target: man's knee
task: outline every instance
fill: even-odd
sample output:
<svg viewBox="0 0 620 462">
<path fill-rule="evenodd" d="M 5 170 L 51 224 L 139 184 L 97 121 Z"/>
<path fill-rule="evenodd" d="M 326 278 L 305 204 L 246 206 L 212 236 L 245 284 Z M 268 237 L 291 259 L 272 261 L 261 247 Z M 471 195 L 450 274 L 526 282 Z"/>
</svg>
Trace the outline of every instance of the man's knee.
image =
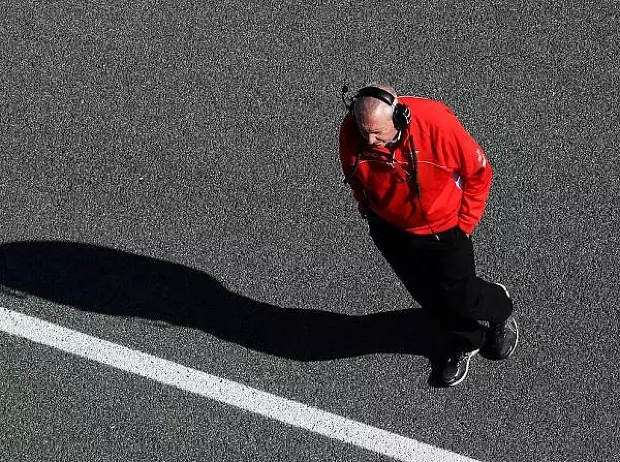
<svg viewBox="0 0 620 462">
<path fill-rule="evenodd" d="M 446 313 L 465 319 L 476 319 L 476 312 L 481 299 L 480 294 L 480 289 L 474 277 L 468 277 L 468 278 L 446 282 L 441 285 L 441 293 L 439 297 L 438 303 Z"/>
</svg>

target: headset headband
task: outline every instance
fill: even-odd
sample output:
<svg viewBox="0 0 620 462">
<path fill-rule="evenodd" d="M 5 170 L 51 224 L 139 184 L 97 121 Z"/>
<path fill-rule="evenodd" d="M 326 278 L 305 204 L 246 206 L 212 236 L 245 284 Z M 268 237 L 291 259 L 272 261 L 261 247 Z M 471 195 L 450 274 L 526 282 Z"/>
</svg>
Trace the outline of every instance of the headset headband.
<svg viewBox="0 0 620 462">
<path fill-rule="evenodd" d="M 372 97 L 380 100 L 391 106 L 394 106 L 395 96 L 390 93 L 382 89 L 372 86 L 368 86 L 370 87 L 365 87 L 359 90 L 353 100 L 363 97 Z"/>
<path fill-rule="evenodd" d="M 348 107 L 350 112 L 357 99 L 364 97 L 371 97 L 384 102 L 393 108 L 393 121 L 394 125 L 398 130 L 402 130 L 406 129 L 410 122 L 410 110 L 406 105 L 399 103 L 396 104 L 396 97 L 389 92 L 377 87 L 371 86 L 362 88 L 358 91 L 353 99 L 351 105 Z"/>
<path fill-rule="evenodd" d="M 405 104 L 399 103 L 395 104 L 397 98 L 389 92 L 377 87 L 371 86 L 365 87 L 359 90 L 349 103 L 345 100 L 345 95 L 348 91 L 348 86 L 344 85 L 342 91 L 342 101 L 349 112 L 352 114 L 356 100 L 362 97 L 372 97 L 384 102 L 393 108 L 393 119 L 394 125 L 398 130 L 402 130 L 406 129 L 410 122 L 410 110 Z"/>
</svg>

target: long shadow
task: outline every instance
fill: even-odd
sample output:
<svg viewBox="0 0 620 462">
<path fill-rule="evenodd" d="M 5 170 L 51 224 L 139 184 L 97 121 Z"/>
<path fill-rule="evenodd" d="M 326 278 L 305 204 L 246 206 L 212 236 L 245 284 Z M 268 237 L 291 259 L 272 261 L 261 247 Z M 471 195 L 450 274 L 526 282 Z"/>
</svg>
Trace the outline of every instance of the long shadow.
<svg viewBox="0 0 620 462">
<path fill-rule="evenodd" d="M 421 355 L 431 358 L 449 341 L 445 332 L 421 310 L 414 309 L 359 316 L 353 316 L 320 310 L 284 308 L 254 300 L 230 291 L 208 274 L 181 265 L 98 246 L 78 243 L 50 241 L 33 241 L 0 244 L 0 283 L 6 293 L 18 293 L 35 296 L 82 310 L 118 316 L 132 316 L 196 328 L 230 342 L 273 355 L 303 361 L 327 360 L 381 352 Z"/>
</svg>

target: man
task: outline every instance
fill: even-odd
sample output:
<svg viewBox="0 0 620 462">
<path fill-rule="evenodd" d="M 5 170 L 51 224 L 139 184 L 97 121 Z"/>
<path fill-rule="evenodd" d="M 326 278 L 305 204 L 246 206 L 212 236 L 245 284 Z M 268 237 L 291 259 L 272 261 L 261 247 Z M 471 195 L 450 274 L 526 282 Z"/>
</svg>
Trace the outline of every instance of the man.
<svg viewBox="0 0 620 462">
<path fill-rule="evenodd" d="M 375 244 L 414 299 L 440 321 L 452 334 L 453 342 L 430 361 L 434 368 L 429 383 L 452 387 L 462 382 L 467 374 L 470 360 L 477 352 L 489 359 L 506 359 L 514 352 L 518 339 L 518 326 L 512 314 L 513 304 L 504 285 L 487 282 L 476 276 L 471 235 L 482 216 L 490 189 L 492 170 L 484 152 L 446 105 L 429 99 L 405 96 L 398 98 L 393 88 L 379 83 L 360 90 L 348 106 L 349 110 L 340 127 L 339 152 L 346 183 L 350 184 L 361 215 L 368 220 L 370 234 Z"/>
</svg>

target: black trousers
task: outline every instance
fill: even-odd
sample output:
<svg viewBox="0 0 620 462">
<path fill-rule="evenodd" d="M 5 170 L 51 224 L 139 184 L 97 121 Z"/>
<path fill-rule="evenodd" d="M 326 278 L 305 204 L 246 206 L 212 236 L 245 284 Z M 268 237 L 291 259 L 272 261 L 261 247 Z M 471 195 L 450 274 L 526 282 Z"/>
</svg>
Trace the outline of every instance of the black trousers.
<svg viewBox="0 0 620 462">
<path fill-rule="evenodd" d="M 513 305 L 511 300 L 500 286 L 486 281 L 476 276 L 473 246 L 471 240 L 460 228 L 456 227 L 438 234 L 439 240 L 434 236 L 417 236 L 395 228 L 371 212 L 368 217 L 370 234 L 375 244 L 415 300 L 453 334 L 454 344 L 445 347 L 451 350 L 458 349 L 473 350 L 481 347 L 484 341 L 485 326 L 478 321 L 486 321 L 496 323 L 504 322 L 512 313 Z"/>
</svg>

